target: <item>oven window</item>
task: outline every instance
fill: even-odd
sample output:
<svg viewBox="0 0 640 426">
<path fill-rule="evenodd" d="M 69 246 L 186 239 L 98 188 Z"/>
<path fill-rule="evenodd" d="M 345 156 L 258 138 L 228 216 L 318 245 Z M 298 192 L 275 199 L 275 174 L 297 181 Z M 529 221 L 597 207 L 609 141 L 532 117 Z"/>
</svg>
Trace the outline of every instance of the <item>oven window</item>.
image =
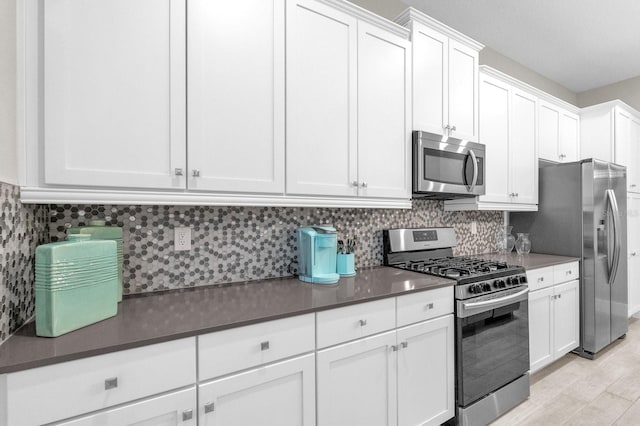
<svg viewBox="0 0 640 426">
<path fill-rule="evenodd" d="M 465 318 L 456 318 L 457 365 L 458 369 L 457 382 L 457 393 L 458 405 L 466 406 L 516 379 L 529 370 L 528 304 L 526 300 L 481 313 Z"/>
<path fill-rule="evenodd" d="M 465 186 L 470 186 L 473 178 L 473 166 L 470 155 L 463 153 L 448 152 L 429 148 L 423 148 L 424 162 L 424 180 L 428 181 Z M 478 156 L 478 178 L 477 185 L 483 185 L 483 159 Z"/>
</svg>

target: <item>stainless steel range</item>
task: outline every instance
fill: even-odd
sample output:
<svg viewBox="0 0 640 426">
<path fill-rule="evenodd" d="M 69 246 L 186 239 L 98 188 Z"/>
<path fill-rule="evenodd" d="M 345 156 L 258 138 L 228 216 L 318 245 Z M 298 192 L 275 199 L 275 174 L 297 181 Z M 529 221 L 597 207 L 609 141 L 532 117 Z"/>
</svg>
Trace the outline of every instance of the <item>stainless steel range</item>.
<svg viewBox="0 0 640 426">
<path fill-rule="evenodd" d="M 485 425 L 526 399 L 529 394 L 528 286 L 524 268 L 497 261 L 491 261 L 470 257 L 453 257 L 453 248 L 456 244 L 454 228 L 417 228 L 413 229 L 392 229 L 383 231 L 385 265 L 455 279 L 456 345 L 456 384 L 457 422 L 462 425 Z"/>
</svg>

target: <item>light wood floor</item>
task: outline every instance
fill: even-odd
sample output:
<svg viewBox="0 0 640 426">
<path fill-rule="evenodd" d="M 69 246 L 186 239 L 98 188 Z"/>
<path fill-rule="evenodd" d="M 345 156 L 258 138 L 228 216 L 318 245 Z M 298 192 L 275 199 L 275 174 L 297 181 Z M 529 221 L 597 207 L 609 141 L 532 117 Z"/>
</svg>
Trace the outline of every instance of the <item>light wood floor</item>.
<svg viewBox="0 0 640 426">
<path fill-rule="evenodd" d="M 529 399 L 494 422 L 492 426 L 533 425 L 598 425 L 640 425 L 640 319 L 631 317 L 626 339 L 616 341 L 601 353 L 596 360 L 591 361 L 572 354 L 567 355 L 555 363 L 531 376 L 531 395 Z"/>
</svg>

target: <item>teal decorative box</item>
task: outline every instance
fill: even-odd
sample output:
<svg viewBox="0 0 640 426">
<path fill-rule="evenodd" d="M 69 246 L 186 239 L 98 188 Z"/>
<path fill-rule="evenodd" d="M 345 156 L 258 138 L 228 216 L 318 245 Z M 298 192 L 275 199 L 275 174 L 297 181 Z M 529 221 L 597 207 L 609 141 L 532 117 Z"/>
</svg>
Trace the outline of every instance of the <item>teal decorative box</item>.
<svg viewBox="0 0 640 426">
<path fill-rule="evenodd" d="M 80 234 L 86 234 L 91 235 L 91 240 L 112 240 L 116 241 L 117 247 L 118 273 L 118 302 L 122 301 L 123 285 L 123 231 L 121 227 L 113 226 L 106 226 L 105 220 L 89 220 L 89 226 L 77 227 L 73 227 L 67 230 L 67 235 Z"/>
<path fill-rule="evenodd" d="M 68 235 L 68 241 L 37 246 L 36 253 L 35 309 L 36 323 L 36 332 L 37 336 L 55 337 L 116 315 L 118 303 L 117 245 L 115 241 L 103 240 L 91 240 L 91 235 Z"/>
</svg>

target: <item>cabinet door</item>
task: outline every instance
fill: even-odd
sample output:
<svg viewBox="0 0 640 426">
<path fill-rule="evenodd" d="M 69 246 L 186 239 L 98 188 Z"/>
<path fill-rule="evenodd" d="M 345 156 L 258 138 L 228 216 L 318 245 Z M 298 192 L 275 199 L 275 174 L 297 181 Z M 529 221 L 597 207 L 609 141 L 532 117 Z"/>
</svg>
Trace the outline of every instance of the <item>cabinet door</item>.
<svg viewBox="0 0 640 426">
<path fill-rule="evenodd" d="M 539 101 L 538 118 L 538 154 L 540 158 L 557 162 L 561 160 L 558 153 L 560 117 L 560 113 L 557 107 L 548 103 L 543 101 Z"/>
<path fill-rule="evenodd" d="M 482 202 L 492 202 L 507 203 L 511 201 L 509 195 L 509 172 L 508 168 L 509 156 L 509 128 L 510 86 L 505 83 L 490 76 L 482 75 L 480 82 L 481 86 L 480 111 L 480 139 L 486 147 L 485 188 L 485 195 L 479 197 Z"/>
<path fill-rule="evenodd" d="M 241 426 L 252 425 L 275 426 L 311 426 L 315 424 L 315 356 L 311 354 L 237 374 L 199 386 L 198 406 L 199 422 L 200 426 Z"/>
<path fill-rule="evenodd" d="M 634 193 L 640 193 L 640 118 L 633 116 L 630 122 L 630 138 L 631 142 L 630 146 L 629 159 L 627 167 L 627 173 L 628 191 Z"/>
<path fill-rule="evenodd" d="M 444 128 L 447 124 L 448 96 L 447 90 L 448 84 L 448 37 L 415 21 L 412 23 L 413 75 L 412 79 L 413 119 L 413 129 L 440 134 L 444 134 Z"/>
<path fill-rule="evenodd" d="M 579 283 L 577 279 L 554 287 L 554 344 L 555 352 L 554 359 L 558 358 L 578 347 L 579 343 Z"/>
<path fill-rule="evenodd" d="M 298 0 L 287 4 L 286 57 L 286 135 L 287 139 L 286 162 L 286 193 L 296 195 L 322 195 L 353 196 L 357 194 L 357 140 L 357 69 L 357 23 L 355 18 L 327 6 L 311 0 Z"/>
<path fill-rule="evenodd" d="M 396 340 L 396 332 L 392 331 L 317 352 L 317 393 L 318 425 L 323 426 L 384 426 L 395 425 L 397 421 L 397 377 L 395 344 Z"/>
<path fill-rule="evenodd" d="M 626 166 L 628 166 L 630 158 L 631 138 L 631 114 L 624 110 L 619 108 L 615 108 L 614 118 L 615 124 L 615 136 L 614 153 L 615 163 Z M 627 184 L 629 184 L 629 180 L 627 178 Z"/>
<path fill-rule="evenodd" d="M 579 149 L 579 135 L 580 119 L 578 115 L 565 111 L 561 111 L 559 118 L 559 139 L 558 154 L 561 162 L 566 162 L 577 161 L 579 158 L 578 147 Z"/>
<path fill-rule="evenodd" d="M 530 367 L 532 373 L 553 361 L 554 357 L 553 316 L 553 287 L 550 287 L 529 293 L 529 337 L 530 359 Z"/>
<path fill-rule="evenodd" d="M 115 187 L 158 188 L 185 188 L 185 179 L 175 171 L 185 168 L 186 132 L 185 85 L 185 0 L 142 0 L 133 2 L 126 0 L 88 0 L 79 2 L 74 0 L 52 0 L 44 2 L 44 28 L 44 183 Z"/>
<path fill-rule="evenodd" d="M 454 319 L 452 314 L 403 328 L 397 330 L 397 340 L 400 348 L 398 352 L 398 425 L 439 425 L 454 416 L 455 395 L 454 370 Z"/>
<path fill-rule="evenodd" d="M 627 216 L 628 228 L 627 232 L 628 246 L 628 310 L 630 316 L 640 311 L 640 195 L 630 193 L 627 199 Z"/>
<path fill-rule="evenodd" d="M 472 141 L 478 141 L 478 52 L 454 40 L 449 39 L 448 98 L 448 124 L 452 127 L 451 136 Z"/>
<path fill-rule="evenodd" d="M 410 42 L 364 22 L 358 22 L 358 167 L 359 195 L 369 197 L 402 198 L 406 199 L 410 197 L 409 179 L 411 171 L 410 162 L 411 125 L 410 120 Z"/>
<path fill-rule="evenodd" d="M 215 2 L 204 0 L 190 0 L 188 10 L 188 132 L 189 138 L 188 157 L 189 175 L 188 186 L 190 190 L 272 193 L 284 193 L 284 187 L 284 0 L 254 0 L 238 2 Z M 192 175 L 194 170 L 199 170 L 199 176 Z"/>
<path fill-rule="evenodd" d="M 188 389 L 144 400 L 70 421 L 55 424 L 61 426 L 84 426 L 107 425 L 154 426 L 193 426 L 197 425 L 196 404 L 196 389 L 193 387 Z"/>
<path fill-rule="evenodd" d="M 523 204 L 538 204 L 538 161 L 536 153 L 536 113 L 537 99 L 533 96 L 515 88 L 512 91 L 509 127 L 509 174 L 510 192 L 512 196 L 512 203 Z"/>
</svg>

